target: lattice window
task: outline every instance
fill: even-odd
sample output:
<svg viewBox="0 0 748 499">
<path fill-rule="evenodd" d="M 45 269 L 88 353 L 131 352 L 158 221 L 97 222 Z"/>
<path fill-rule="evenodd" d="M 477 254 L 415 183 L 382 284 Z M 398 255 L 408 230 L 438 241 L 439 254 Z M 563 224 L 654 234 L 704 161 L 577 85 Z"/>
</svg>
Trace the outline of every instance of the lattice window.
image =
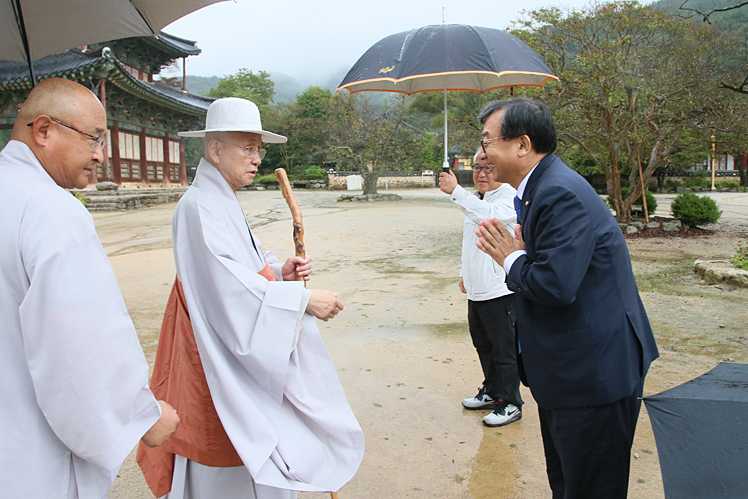
<svg viewBox="0 0 748 499">
<path fill-rule="evenodd" d="M 119 132 L 119 140 L 120 158 L 129 159 L 133 159 L 140 160 L 140 137 L 131 133 Z"/>
<path fill-rule="evenodd" d="M 180 163 L 180 142 L 170 141 L 169 144 L 169 163 Z"/>
<path fill-rule="evenodd" d="M 179 166 L 177 165 L 170 165 L 169 168 L 169 178 L 171 182 L 179 182 L 180 178 L 179 171 Z"/>
<path fill-rule="evenodd" d="M 163 139 L 154 137 L 146 137 L 146 156 L 148 161 L 160 162 L 164 162 Z"/>
</svg>

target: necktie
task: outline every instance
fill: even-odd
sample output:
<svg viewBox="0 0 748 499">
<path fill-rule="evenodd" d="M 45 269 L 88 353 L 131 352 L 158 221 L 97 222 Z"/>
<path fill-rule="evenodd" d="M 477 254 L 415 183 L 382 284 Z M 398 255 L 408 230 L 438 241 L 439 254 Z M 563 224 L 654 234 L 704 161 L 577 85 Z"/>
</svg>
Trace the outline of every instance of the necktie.
<svg viewBox="0 0 748 499">
<path fill-rule="evenodd" d="M 516 212 L 517 218 L 517 223 L 521 223 L 521 199 L 517 196 L 515 196 L 514 201 L 514 207 Z M 517 337 L 517 342 L 518 352 L 520 355 L 522 351 L 521 349 L 521 345 L 518 336 Z"/>
<path fill-rule="evenodd" d="M 521 199 L 517 196 L 515 196 L 514 201 L 514 207 L 516 212 L 517 218 L 517 222 L 520 223 L 521 218 Z"/>
</svg>

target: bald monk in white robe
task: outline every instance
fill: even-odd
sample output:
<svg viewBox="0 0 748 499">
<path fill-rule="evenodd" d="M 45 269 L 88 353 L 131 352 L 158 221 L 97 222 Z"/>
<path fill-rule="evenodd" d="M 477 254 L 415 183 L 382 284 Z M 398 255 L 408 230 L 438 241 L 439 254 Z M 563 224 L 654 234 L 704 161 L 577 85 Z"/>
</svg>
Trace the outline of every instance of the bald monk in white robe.
<svg viewBox="0 0 748 499">
<path fill-rule="evenodd" d="M 272 253 L 263 251 L 261 243 L 253 236 L 234 191 L 252 182 L 265 152 L 261 142 L 285 142 L 285 138 L 262 130 L 259 113 L 253 102 L 230 98 L 216 100 L 208 110 L 206 130 L 179 134 L 204 137 L 205 157 L 200 161 L 194 181 L 177 206 L 173 220 L 173 244 L 178 277 L 164 319 L 151 387 L 178 410 L 183 422 L 172 439 L 159 449 L 139 448 L 138 461 L 154 494 L 172 499 L 294 499 L 297 491 L 336 491 L 355 474 L 363 455 L 363 435 L 346 399 L 313 317 L 328 321 L 344 308 L 336 294 L 321 290 L 307 290 L 297 276 L 307 279 L 311 271 L 310 259 L 291 257 L 282 265 Z M 191 355 L 197 349 L 200 358 Z"/>
<path fill-rule="evenodd" d="M 49 79 L 39 83 L 22 106 L 10 140 L 0 154 L 0 336 L 0 497 L 16 499 L 99 499 L 106 497 L 122 462 L 140 439 L 149 446 L 161 444 L 176 428 L 179 418 L 168 404 L 157 402 L 148 387 L 148 366 L 107 257 L 96 234 L 92 218 L 83 204 L 64 189 L 86 187 L 105 149 L 106 113 L 96 97 L 86 88 L 69 80 Z"/>
</svg>

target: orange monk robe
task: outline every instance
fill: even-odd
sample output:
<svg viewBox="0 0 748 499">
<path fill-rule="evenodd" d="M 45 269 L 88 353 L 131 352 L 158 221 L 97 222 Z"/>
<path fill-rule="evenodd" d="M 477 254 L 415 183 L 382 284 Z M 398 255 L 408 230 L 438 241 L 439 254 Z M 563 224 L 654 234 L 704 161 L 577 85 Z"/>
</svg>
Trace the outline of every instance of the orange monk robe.
<svg viewBox="0 0 748 499">
<path fill-rule="evenodd" d="M 171 438 L 160 447 L 150 448 L 140 442 L 137 454 L 137 460 L 149 486 L 156 497 L 161 497 L 171 491 L 175 453 L 203 465 L 215 467 L 235 467 L 243 464 L 222 425 L 215 409 L 199 355 L 181 283 L 176 278 L 167 304 L 161 329 L 157 353 L 150 388 L 158 400 L 164 400 L 173 406 L 180 416 L 180 426 Z M 269 281 L 275 281 L 275 276 L 267 263 L 259 273 Z"/>
</svg>

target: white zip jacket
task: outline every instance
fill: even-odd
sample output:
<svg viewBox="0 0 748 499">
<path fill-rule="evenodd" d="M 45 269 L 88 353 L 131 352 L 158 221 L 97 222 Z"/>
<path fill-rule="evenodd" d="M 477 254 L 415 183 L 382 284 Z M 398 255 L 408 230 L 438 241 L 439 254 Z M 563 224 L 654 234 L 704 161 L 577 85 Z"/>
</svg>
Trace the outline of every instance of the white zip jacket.
<svg viewBox="0 0 748 499">
<path fill-rule="evenodd" d="M 503 183 L 500 187 L 494 190 L 487 192 L 481 201 L 479 192 L 470 193 L 460 186 L 456 186 L 450 197 L 466 215 L 463 230 L 462 253 L 459 276 L 463 278 L 463 284 L 467 292 L 468 299 L 472 301 L 485 301 L 512 293 L 505 284 L 505 271 L 491 257 L 480 250 L 476 245 L 478 237 L 475 233 L 479 226 L 480 221 L 492 218 L 498 218 L 512 235 L 517 221 L 513 201 L 517 191 L 507 183 Z"/>
</svg>

